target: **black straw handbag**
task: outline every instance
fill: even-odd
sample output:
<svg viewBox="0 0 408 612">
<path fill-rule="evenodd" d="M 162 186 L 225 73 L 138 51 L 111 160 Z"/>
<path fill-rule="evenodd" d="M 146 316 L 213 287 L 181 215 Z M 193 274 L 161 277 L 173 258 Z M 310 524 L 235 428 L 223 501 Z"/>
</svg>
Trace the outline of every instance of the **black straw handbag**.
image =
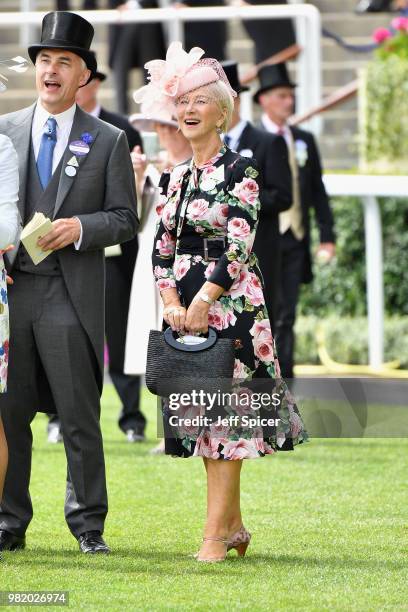
<svg viewBox="0 0 408 612">
<path fill-rule="evenodd" d="M 209 327 L 207 340 L 199 344 L 190 344 L 179 342 L 176 333 L 169 327 L 163 332 L 155 330 L 150 330 L 147 355 L 146 376 L 146 385 L 152 393 L 159 396 L 166 397 L 173 393 L 190 393 L 194 390 L 213 393 L 230 388 L 233 375 L 235 355 L 234 339 L 219 338 L 216 329 Z"/>
</svg>

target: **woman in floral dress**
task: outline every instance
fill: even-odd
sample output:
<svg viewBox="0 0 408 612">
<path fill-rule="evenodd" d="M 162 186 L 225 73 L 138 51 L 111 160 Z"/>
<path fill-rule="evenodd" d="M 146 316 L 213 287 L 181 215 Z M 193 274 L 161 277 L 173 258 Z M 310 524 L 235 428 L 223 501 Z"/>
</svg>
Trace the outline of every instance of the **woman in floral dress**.
<svg viewBox="0 0 408 612">
<path fill-rule="evenodd" d="M 9 333 L 8 310 L 6 279 L 6 272 L 3 259 L 3 253 L 7 250 L 16 237 L 18 226 L 18 212 L 17 205 L 19 180 L 18 175 L 18 159 L 10 139 L 4 135 L 0 134 L 0 394 L 6 392 L 8 356 L 9 342 L 8 337 Z M 0 403 L 0 500 L 2 495 L 8 457 L 7 446 L 1 416 L 1 400 Z"/>
<path fill-rule="evenodd" d="M 207 473 L 208 503 L 203 542 L 197 557 L 199 561 L 215 562 L 224 560 L 228 550 L 235 548 L 239 555 L 244 555 L 251 536 L 243 526 L 240 505 L 240 473 L 243 459 L 263 457 L 280 449 L 287 451 L 308 438 L 292 396 L 280 377 L 279 366 L 263 296 L 262 283 L 255 255 L 251 252 L 259 215 L 259 174 L 254 160 L 242 157 L 223 145 L 220 134 L 226 131 L 232 114 L 234 93 L 218 61 L 211 59 L 200 59 L 204 52 L 196 47 L 186 54 L 179 43 L 172 43 L 165 60 L 145 64 L 151 75 L 151 83 L 135 93 L 135 99 L 142 103 L 142 112 L 167 112 L 169 107 L 175 109 L 181 131 L 190 142 L 193 152 L 192 160 L 175 168 L 171 173 L 162 175 L 162 211 L 154 242 L 153 259 L 154 274 L 163 301 L 165 322 L 180 333 L 197 334 L 207 332 L 209 324 L 217 330 L 219 337 L 233 339 L 235 343 L 235 377 L 243 397 L 253 397 L 249 388 L 254 381 L 267 381 L 278 397 L 279 423 L 275 429 L 265 430 L 260 426 L 226 425 L 214 423 L 202 426 L 169 427 L 171 413 L 169 403 L 165 401 L 163 411 L 167 454 L 181 457 L 202 456 Z M 240 417 L 244 415 L 256 416 L 256 411 L 239 400 L 237 404 L 228 407 L 228 414 Z M 187 406 L 185 414 L 195 416 L 201 407 Z"/>
</svg>

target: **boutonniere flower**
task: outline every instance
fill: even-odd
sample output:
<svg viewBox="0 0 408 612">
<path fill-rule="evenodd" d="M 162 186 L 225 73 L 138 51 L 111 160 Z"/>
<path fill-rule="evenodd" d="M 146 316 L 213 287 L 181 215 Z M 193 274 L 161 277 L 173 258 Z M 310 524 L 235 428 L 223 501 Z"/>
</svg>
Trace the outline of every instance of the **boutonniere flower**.
<svg viewBox="0 0 408 612">
<path fill-rule="evenodd" d="M 84 132 L 80 137 L 82 141 L 88 145 L 90 145 L 93 141 L 93 137 L 90 133 L 86 132 Z"/>
<path fill-rule="evenodd" d="M 299 167 L 304 167 L 308 159 L 308 151 L 306 142 L 302 140 L 296 140 L 295 143 L 295 152 L 296 160 L 298 164 Z"/>
<path fill-rule="evenodd" d="M 215 166 L 210 166 L 204 169 L 200 181 L 200 187 L 204 192 L 212 191 L 217 185 L 225 180 L 224 170 L 224 166 L 220 165 L 217 169 Z"/>
</svg>

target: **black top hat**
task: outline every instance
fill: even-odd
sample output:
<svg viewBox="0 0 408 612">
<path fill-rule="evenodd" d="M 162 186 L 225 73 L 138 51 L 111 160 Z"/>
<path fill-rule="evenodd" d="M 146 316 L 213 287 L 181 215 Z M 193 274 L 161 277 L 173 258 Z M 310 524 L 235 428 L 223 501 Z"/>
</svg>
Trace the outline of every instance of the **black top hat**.
<svg viewBox="0 0 408 612">
<path fill-rule="evenodd" d="M 93 73 L 92 78 L 99 80 L 101 82 L 105 81 L 107 77 L 104 73 L 98 70 L 96 70 L 94 74 Z M 95 62 L 96 65 L 97 63 L 96 53 L 94 51 L 90 51 L 90 53 L 93 55 Z"/>
<path fill-rule="evenodd" d="M 241 84 L 239 80 L 238 71 L 238 63 L 232 60 L 228 60 L 221 63 L 230 84 L 233 90 L 234 90 L 239 94 L 249 90 L 249 88 Z"/>
<path fill-rule="evenodd" d="M 254 101 L 258 103 L 259 101 L 259 96 L 263 93 L 274 88 L 281 87 L 287 87 L 294 88 L 297 86 L 290 80 L 285 63 L 279 63 L 264 66 L 260 69 L 258 75 L 260 83 L 260 87 L 254 95 Z"/>
<path fill-rule="evenodd" d="M 45 15 L 42 22 L 41 42 L 28 47 L 28 53 L 33 63 L 35 63 L 37 55 L 41 49 L 62 49 L 67 50 L 80 56 L 85 62 L 88 69 L 92 72 L 90 79 L 94 76 L 97 70 L 97 66 L 95 54 L 89 50 L 91 45 L 94 33 L 94 28 L 88 21 L 75 13 L 62 11 L 55 11 Z"/>
</svg>

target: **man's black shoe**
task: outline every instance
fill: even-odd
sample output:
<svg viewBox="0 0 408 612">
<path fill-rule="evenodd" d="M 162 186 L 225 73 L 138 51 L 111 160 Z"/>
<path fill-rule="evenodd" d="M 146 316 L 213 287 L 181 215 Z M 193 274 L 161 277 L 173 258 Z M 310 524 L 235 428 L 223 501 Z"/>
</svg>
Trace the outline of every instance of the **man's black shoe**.
<svg viewBox="0 0 408 612">
<path fill-rule="evenodd" d="M 4 530 L 0 530 L 0 551 L 13 551 L 17 550 L 24 549 L 26 544 L 25 537 L 17 536 L 11 533 Z"/>
<path fill-rule="evenodd" d="M 83 533 L 79 536 L 78 540 L 79 546 L 82 552 L 88 554 L 95 554 L 99 553 L 106 554 L 110 553 L 110 549 L 106 544 L 100 532 L 98 531 L 91 531 Z"/>
</svg>

